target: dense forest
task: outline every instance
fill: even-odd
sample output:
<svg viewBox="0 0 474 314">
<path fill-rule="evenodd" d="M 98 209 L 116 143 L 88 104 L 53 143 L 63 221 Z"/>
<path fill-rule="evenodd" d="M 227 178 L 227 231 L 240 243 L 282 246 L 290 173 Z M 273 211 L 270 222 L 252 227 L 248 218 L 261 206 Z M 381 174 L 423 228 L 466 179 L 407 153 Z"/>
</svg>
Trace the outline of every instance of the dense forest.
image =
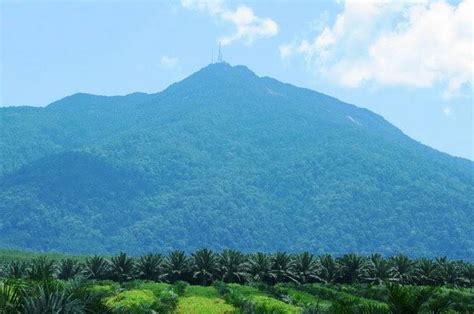
<svg viewBox="0 0 474 314">
<path fill-rule="evenodd" d="M 367 256 L 348 254 L 337 257 L 329 255 L 315 256 L 307 252 L 292 254 L 278 252 L 273 254 L 255 253 L 247 254 L 232 250 L 214 252 L 208 249 L 200 249 L 188 255 L 181 251 L 173 251 L 166 255 L 149 254 L 138 257 L 131 257 L 124 253 L 109 257 L 97 256 L 32 256 L 28 254 L 17 255 L 7 251 L 0 255 L 0 313 L 218 313 L 457 313 L 472 313 L 474 309 L 474 264 L 442 258 L 413 260 L 403 255 L 399 255 L 386 258 L 379 254 Z"/>
<path fill-rule="evenodd" d="M 355 252 L 360 253 L 405 254 L 415 257 L 447 256 L 454 259 L 474 260 L 474 162 L 441 153 L 414 141 L 376 114 L 316 92 L 282 83 L 267 77 L 259 77 L 245 67 L 220 63 L 210 65 L 159 93 L 109 97 L 78 94 L 59 100 L 43 108 L 23 107 L 0 108 L 1 137 L 0 144 L 0 247 L 75 253 L 113 253 L 121 250 L 135 255 L 150 251 L 165 252 L 176 249 L 188 252 L 204 247 L 220 250 L 230 248 L 248 251 L 310 251 L 315 254 Z"/>
</svg>

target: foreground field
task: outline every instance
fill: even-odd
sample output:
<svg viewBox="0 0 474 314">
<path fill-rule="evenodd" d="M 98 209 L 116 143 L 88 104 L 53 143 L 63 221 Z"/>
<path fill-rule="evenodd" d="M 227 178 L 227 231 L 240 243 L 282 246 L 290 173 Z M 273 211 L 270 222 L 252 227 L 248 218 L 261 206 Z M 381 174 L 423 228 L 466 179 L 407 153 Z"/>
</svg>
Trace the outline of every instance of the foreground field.
<svg viewBox="0 0 474 314">
<path fill-rule="evenodd" d="M 273 286 L 262 284 L 243 285 L 218 282 L 211 286 L 196 286 L 181 282 L 173 284 L 143 281 L 139 280 L 120 284 L 112 281 L 72 281 L 68 282 L 57 280 L 46 282 L 8 281 L 0 283 L 0 313 L 174 313 L 187 314 L 262 313 L 474 313 L 474 290 L 465 289 L 418 287 L 391 285 L 360 285 L 356 286 L 342 285 L 307 284 L 306 285 L 280 284 Z M 16 307 L 15 302 L 19 301 L 21 293 L 33 294 L 38 293 L 37 298 L 28 300 L 21 306 Z"/>
<path fill-rule="evenodd" d="M 137 258 L 130 257 L 123 253 L 112 257 L 90 256 L 75 257 L 58 254 L 41 255 L 10 251 L 0 252 L 0 313 L 184 313 L 302 313 L 306 314 L 319 313 L 474 313 L 473 266 L 469 263 L 441 258 L 434 260 L 425 259 L 413 260 L 400 256 L 385 258 L 377 254 L 367 257 L 351 254 L 335 258 L 328 255 L 317 257 L 307 253 L 293 255 L 285 253 L 267 254 L 245 254 L 229 250 L 217 253 L 204 249 L 190 255 L 177 251 L 166 256 L 151 254 Z"/>
</svg>

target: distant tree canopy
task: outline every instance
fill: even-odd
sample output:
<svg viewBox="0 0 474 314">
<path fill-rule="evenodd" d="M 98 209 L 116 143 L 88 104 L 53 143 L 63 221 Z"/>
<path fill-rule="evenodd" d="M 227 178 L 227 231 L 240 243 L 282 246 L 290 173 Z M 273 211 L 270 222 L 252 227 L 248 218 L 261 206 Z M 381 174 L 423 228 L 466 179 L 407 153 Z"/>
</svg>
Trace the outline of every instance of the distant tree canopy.
<svg viewBox="0 0 474 314">
<path fill-rule="evenodd" d="M 246 251 L 309 251 L 315 254 L 331 253 L 337 255 L 347 252 L 394 254 L 403 253 L 412 256 L 445 256 L 473 260 L 474 253 L 474 163 L 438 152 L 412 140 L 373 112 L 340 102 L 331 97 L 266 78 L 259 78 L 245 67 L 214 63 L 158 94 L 135 94 L 113 97 L 78 94 L 64 98 L 44 108 L 0 108 L 1 129 L 0 152 L 0 247 L 81 253 L 106 253 L 121 250 L 137 255 L 150 251 L 165 252 L 176 249 L 190 252 L 204 246 L 216 250 L 231 248 Z"/>
</svg>

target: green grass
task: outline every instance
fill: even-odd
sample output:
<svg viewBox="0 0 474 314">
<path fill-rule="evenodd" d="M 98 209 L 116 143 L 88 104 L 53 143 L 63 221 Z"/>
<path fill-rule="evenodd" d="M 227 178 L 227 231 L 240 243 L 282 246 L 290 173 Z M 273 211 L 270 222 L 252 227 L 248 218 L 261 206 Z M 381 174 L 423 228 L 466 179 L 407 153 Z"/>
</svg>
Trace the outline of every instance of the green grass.
<svg viewBox="0 0 474 314">
<path fill-rule="evenodd" d="M 23 251 L 11 249 L 0 249 L 0 263 L 15 261 L 28 261 L 36 257 L 45 256 L 51 259 L 56 260 L 60 260 L 66 258 L 71 258 L 81 260 L 83 260 L 88 256 L 84 255 L 69 255 L 60 253 L 44 252 L 39 252 Z"/>
<path fill-rule="evenodd" d="M 264 292 L 256 288 L 251 286 L 247 286 L 236 284 L 229 284 L 228 286 L 233 292 L 238 294 L 245 298 L 253 304 L 258 312 L 267 313 L 301 313 L 301 308 L 293 305 L 288 304 L 282 301 L 276 299 L 270 296 Z"/>
<path fill-rule="evenodd" d="M 170 288 L 170 284 L 165 283 L 153 282 L 144 282 L 137 286 L 137 289 L 143 290 L 147 290 L 152 291 L 155 296 L 157 297 L 163 292 Z"/>
<path fill-rule="evenodd" d="M 178 307 L 176 313 L 183 314 L 217 314 L 232 313 L 236 313 L 237 311 L 232 305 L 226 304 L 224 300 L 219 298 L 215 298 L 207 296 L 187 296 L 179 298 Z"/>
<path fill-rule="evenodd" d="M 258 310 L 267 313 L 301 313 L 301 308 L 296 306 L 285 303 L 281 301 L 268 296 L 256 295 L 249 298 L 256 306 Z"/>
<path fill-rule="evenodd" d="M 157 300 L 155 296 L 152 291 L 148 290 L 139 290 L 136 289 L 132 290 L 123 291 L 116 295 L 105 300 L 105 305 L 114 313 L 145 313 L 151 310 L 155 305 Z"/>
<path fill-rule="evenodd" d="M 187 297 L 194 296 L 198 297 L 211 298 L 220 298 L 220 296 L 218 292 L 214 287 L 210 286 L 201 286 L 191 285 L 186 288 L 185 295 L 183 296 Z"/>
<path fill-rule="evenodd" d="M 387 308 L 387 304 L 383 302 L 375 300 L 365 298 L 346 292 L 341 291 L 319 284 L 309 284 L 305 285 L 297 286 L 295 288 L 298 290 L 303 291 L 310 294 L 321 298 L 326 300 L 343 299 L 351 299 L 361 304 L 379 306 Z"/>
<path fill-rule="evenodd" d="M 323 308 L 329 308 L 331 305 L 331 301 L 323 299 L 306 292 L 297 289 L 291 286 L 283 285 L 285 284 L 276 285 L 282 288 L 285 292 L 293 301 L 293 302 L 299 306 L 312 305 L 318 305 Z"/>
<path fill-rule="evenodd" d="M 204 314 L 208 313 L 212 314 L 225 313 L 236 313 L 236 309 L 231 305 L 227 304 L 220 296 L 218 292 L 214 287 L 204 286 L 197 286 L 191 285 L 187 287 L 184 296 L 179 298 L 177 313 L 191 313 L 200 313 Z"/>
<path fill-rule="evenodd" d="M 267 294 L 254 287 L 245 285 L 235 284 L 232 283 L 227 286 L 233 291 L 245 297 L 249 297 L 259 295 L 265 296 Z"/>
</svg>

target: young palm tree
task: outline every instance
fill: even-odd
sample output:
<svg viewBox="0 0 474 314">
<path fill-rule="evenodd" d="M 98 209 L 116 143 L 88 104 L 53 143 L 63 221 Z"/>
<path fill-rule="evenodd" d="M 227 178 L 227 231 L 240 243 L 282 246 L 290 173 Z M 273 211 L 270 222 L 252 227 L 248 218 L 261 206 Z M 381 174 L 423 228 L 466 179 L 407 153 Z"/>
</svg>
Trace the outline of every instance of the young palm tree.
<svg viewBox="0 0 474 314">
<path fill-rule="evenodd" d="M 278 252 L 271 256 L 271 271 L 274 277 L 275 283 L 282 282 L 287 282 L 291 281 L 297 283 L 296 277 L 294 273 L 294 262 L 291 256 L 284 252 Z"/>
<path fill-rule="evenodd" d="M 350 283 L 350 284 L 361 281 L 366 277 L 367 273 L 367 262 L 365 258 L 361 256 L 354 254 L 351 253 L 343 255 L 341 258 L 339 258 L 338 262 L 341 268 L 342 281 L 346 283 Z"/>
<path fill-rule="evenodd" d="M 156 281 L 159 280 L 162 273 L 163 272 L 164 260 L 163 256 L 160 254 L 150 254 L 152 253 L 140 257 L 136 264 L 136 268 L 139 278 L 147 280 L 152 280 Z"/>
<path fill-rule="evenodd" d="M 68 280 L 72 279 L 82 271 L 82 266 L 77 260 L 69 259 L 71 258 L 68 258 L 61 260 L 57 268 L 57 278 L 63 280 Z"/>
<path fill-rule="evenodd" d="M 102 280 L 107 278 L 109 271 L 109 264 L 106 259 L 100 256 L 94 256 L 86 259 L 84 267 L 84 272 L 85 276 L 89 279 Z"/>
<path fill-rule="evenodd" d="M 245 255 L 240 252 L 233 250 L 225 249 L 218 257 L 218 264 L 220 279 L 227 283 L 243 283 L 247 275 L 245 271 L 246 263 Z"/>
<path fill-rule="evenodd" d="M 25 287 L 16 281 L 8 280 L 4 282 L 0 282 L 0 313 L 9 314 L 20 313 L 22 306 L 22 300 L 24 293 L 24 289 Z"/>
<path fill-rule="evenodd" d="M 205 248 L 195 251 L 192 255 L 193 262 L 192 267 L 192 272 L 193 278 L 197 279 L 201 285 L 207 285 L 213 281 L 218 271 L 217 257 L 210 249 Z"/>
<path fill-rule="evenodd" d="M 407 256 L 401 255 L 397 255 L 389 258 L 389 262 L 392 267 L 392 272 L 391 276 L 401 284 L 406 284 L 411 282 L 414 270 L 414 262 L 410 260 Z"/>
<path fill-rule="evenodd" d="M 4 266 L 3 275 L 7 278 L 15 279 L 19 279 L 23 278 L 27 275 L 28 271 L 28 265 L 26 262 L 20 261 L 13 261 Z"/>
<path fill-rule="evenodd" d="M 319 282 L 323 281 L 317 274 L 319 266 L 315 257 L 311 253 L 307 252 L 303 252 L 295 256 L 294 261 L 294 274 L 299 283 L 304 284 L 315 281 Z"/>
<path fill-rule="evenodd" d="M 270 257 L 263 253 L 259 252 L 254 254 L 250 255 L 246 268 L 246 272 L 248 273 L 248 277 L 249 281 L 262 282 L 269 283 L 274 281 L 275 277 L 271 269 L 272 264 Z"/>
<path fill-rule="evenodd" d="M 134 275 L 134 262 L 132 258 L 128 257 L 126 253 L 122 252 L 120 254 L 111 258 L 110 263 L 110 272 L 112 276 L 112 279 L 116 280 L 120 282 L 127 281 L 133 279 Z"/>
<path fill-rule="evenodd" d="M 55 265 L 54 261 L 49 259 L 45 257 L 39 257 L 32 260 L 30 267 L 28 271 L 28 275 L 29 279 L 34 280 L 41 281 L 49 280 L 53 279 L 53 276 L 55 272 Z"/>
<path fill-rule="evenodd" d="M 332 255 L 327 254 L 325 255 L 320 256 L 319 260 L 320 268 L 320 272 L 319 276 L 324 282 L 328 283 L 332 283 L 336 281 L 340 276 L 340 269 L 338 264 Z"/>
<path fill-rule="evenodd" d="M 181 280 L 185 280 L 188 278 L 190 271 L 190 267 L 191 267 L 189 258 L 186 255 L 184 251 L 172 251 L 167 257 L 165 261 L 164 268 L 164 276 L 167 280 L 171 282 L 175 282 Z"/>
<path fill-rule="evenodd" d="M 387 287 L 388 299 L 388 303 L 391 313 L 396 314 L 415 314 L 420 313 L 423 307 L 427 306 L 427 303 L 433 294 L 435 289 L 431 288 L 422 288 L 407 286 L 402 286 L 398 284 L 388 284 Z"/>
<path fill-rule="evenodd" d="M 74 297 L 74 295 L 70 294 L 65 290 L 61 290 L 58 288 L 51 290 L 43 286 L 39 286 L 37 292 L 24 298 L 23 312 L 30 314 L 59 313 L 85 313 L 85 308 L 83 302 L 79 299 Z"/>
</svg>

